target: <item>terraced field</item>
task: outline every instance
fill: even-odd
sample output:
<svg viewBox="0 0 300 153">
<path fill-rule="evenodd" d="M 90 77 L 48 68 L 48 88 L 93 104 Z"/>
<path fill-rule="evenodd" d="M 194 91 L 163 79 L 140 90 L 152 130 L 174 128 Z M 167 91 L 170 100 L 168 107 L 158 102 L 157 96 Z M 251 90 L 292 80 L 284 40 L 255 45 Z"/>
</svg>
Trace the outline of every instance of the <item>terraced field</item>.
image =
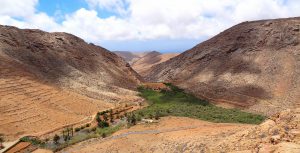
<svg viewBox="0 0 300 153">
<path fill-rule="evenodd" d="M 68 91 L 63 90 L 46 84 L 36 79 L 23 69 L 17 69 L 11 65 L 9 61 L 0 61 L 0 133 L 4 133 L 10 141 L 23 135 L 42 133 L 56 128 L 61 127 L 67 124 L 80 123 L 90 120 L 91 116 L 98 111 L 107 109 L 111 107 L 111 104 L 90 98 Z"/>
</svg>

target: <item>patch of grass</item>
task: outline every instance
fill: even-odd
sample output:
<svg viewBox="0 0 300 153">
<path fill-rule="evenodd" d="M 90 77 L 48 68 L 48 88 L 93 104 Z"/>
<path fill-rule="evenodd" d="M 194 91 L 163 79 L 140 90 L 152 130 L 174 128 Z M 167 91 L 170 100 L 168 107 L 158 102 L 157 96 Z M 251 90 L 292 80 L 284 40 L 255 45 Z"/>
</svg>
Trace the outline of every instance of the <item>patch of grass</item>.
<svg viewBox="0 0 300 153">
<path fill-rule="evenodd" d="M 119 125 L 112 127 L 98 128 L 96 129 L 96 133 L 101 136 L 105 135 L 106 136 L 110 136 L 111 135 L 122 128 L 123 125 Z"/>
<path fill-rule="evenodd" d="M 26 137 L 23 137 L 19 140 L 22 142 L 29 142 L 34 145 L 43 145 L 46 143 L 42 141 L 37 138 L 33 138 L 25 136 Z"/>
<path fill-rule="evenodd" d="M 100 136 L 94 133 L 90 133 L 88 134 L 84 134 L 76 135 L 69 140 L 70 141 L 66 141 L 63 143 L 59 144 L 55 146 L 53 147 L 55 148 L 49 148 L 47 149 L 51 149 L 55 152 L 56 152 L 63 149 L 67 147 L 83 141 L 93 138 L 96 138 Z"/>
<path fill-rule="evenodd" d="M 216 105 L 211 104 L 207 101 L 199 99 L 192 95 L 184 92 L 184 90 L 170 84 L 165 84 L 172 90 L 153 91 L 155 90 L 145 88 L 143 87 L 139 87 L 138 90 L 140 93 L 139 95 L 144 98 L 149 102 L 150 106 L 135 112 L 137 114 L 142 114 L 147 117 L 152 116 L 152 117 L 175 116 L 180 116 L 194 118 L 213 122 L 232 123 L 237 123 L 258 124 L 262 122 L 266 117 L 260 115 L 244 112 L 237 109 L 227 109 L 215 106 Z"/>
</svg>

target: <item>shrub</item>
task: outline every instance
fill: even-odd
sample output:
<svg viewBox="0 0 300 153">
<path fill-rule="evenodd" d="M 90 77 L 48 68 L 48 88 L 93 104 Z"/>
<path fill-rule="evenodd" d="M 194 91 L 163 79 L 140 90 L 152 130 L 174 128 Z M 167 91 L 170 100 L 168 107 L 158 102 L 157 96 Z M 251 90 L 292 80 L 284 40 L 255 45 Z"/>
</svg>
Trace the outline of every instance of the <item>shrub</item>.
<svg viewBox="0 0 300 153">
<path fill-rule="evenodd" d="M 143 117 L 144 115 L 144 113 L 140 111 L 141 112 L 138 112 L 139 115 Z"/>
<path fill-rule="evenodd" d="M 149 114 L 149 118 L 152 119 L 153 119 L 153 115 L 151 114 Z"/>
<path fill-rule="evenodd" d="M 136 125 L 137 120 L 135 114 L 130 114 L 132 115 L 128 115 L 127 120 L 128 125 Z"/>
<path fill-rule="evenodd" d="M 104 138 L 106 137 L 106 133 L 102 133 L 101 137 Z"/>
<path fill-rule="evenodd" d="M 157 111 L 154 118 L 156 119 L 154 120 L 159 120 L 160 118 L 160 113 Z"/>
<path fill-rule="evenodd" d="M 143 118 L 139 115 L 137 115 L 136 119 L 138 120 L 136 121 L 141 121 L 142 119 Z"/>
<path fill-rule="evenodd" d="M 96 129 L 98 128 L 94 127 L 90 130 L 94 132 L 95 130 L 96 132 Z"/>
<path fill-rule="evenodd" d="M 91 124 L 89 122 L 87 125 L 86 123 L 86 127 L 90 127 Z"/>
<path fill-rule="evenodd" d="M 107 114 L 104 114 L 103 117 L 104 121 L 108 121 L 108 117 Z"/>
<path fill-rule="evenodd" d="M 79 132 L 81 129 L 82 128 L 76 127 L 75 130 L 75 132 Z"/>
<path fill-rule="evenodd" d="M 102 121 L 98 123 L 98 127 L 102 128 L 109 127 L 109 123 L 105 121 Z"/>
<path fill-rule="evenodd" d="M 58 143 L 60 139 L 60 135 L 59 137 L 56 133 L 55 136 L 53 137 L 53 141 L 55 144 L 59 144 Z"/>
</svg>

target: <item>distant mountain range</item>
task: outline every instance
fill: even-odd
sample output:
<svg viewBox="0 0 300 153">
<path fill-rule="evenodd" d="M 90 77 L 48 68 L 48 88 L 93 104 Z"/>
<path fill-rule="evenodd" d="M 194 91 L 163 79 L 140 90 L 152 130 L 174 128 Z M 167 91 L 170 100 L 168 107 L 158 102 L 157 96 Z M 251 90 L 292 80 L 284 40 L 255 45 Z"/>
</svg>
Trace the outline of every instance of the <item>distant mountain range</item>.
<svg viewBox="0 0 300 153">
<path fill-rule="evenodd" d="M 136 72 L 142 76 L 146 76 L 152 66 L 156 65 L 172 58 L 180 54 L 178 53 L 161 53 L 156 51 L 144 52 L 137 52 L 119 51 L 115 51 L 115 53 L 125 59 L 132 67 Z"/>
</svg>

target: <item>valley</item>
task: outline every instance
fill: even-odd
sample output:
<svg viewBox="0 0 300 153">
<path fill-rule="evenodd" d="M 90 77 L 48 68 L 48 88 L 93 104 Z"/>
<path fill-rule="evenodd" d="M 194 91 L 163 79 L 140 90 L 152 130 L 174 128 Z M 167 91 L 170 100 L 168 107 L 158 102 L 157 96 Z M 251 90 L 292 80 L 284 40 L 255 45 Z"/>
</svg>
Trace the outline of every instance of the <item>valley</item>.
<svg viewBox="0 0 300 153">
<path fill-rule="evenodd" d="M 116 51 L 112 52 L 102 47 L 89 43 L 74 35 L 62 32 L 47 32 L 36 29 L 21 29 L 10 26 L 0 26 L 0 136 L 4 146 L 3 152 L 117 152 L 246 152 L 281 152 L 288 151 L 292 153 L 300 152 L 299 76 L 299 49 L 300 35 L 299 31 L 300 17 L 283 19 L 265 20 L 244 22 L 234 26 L 182 53 L 161 53 L 156 51 L 136 53 Z"/>
</svg>

